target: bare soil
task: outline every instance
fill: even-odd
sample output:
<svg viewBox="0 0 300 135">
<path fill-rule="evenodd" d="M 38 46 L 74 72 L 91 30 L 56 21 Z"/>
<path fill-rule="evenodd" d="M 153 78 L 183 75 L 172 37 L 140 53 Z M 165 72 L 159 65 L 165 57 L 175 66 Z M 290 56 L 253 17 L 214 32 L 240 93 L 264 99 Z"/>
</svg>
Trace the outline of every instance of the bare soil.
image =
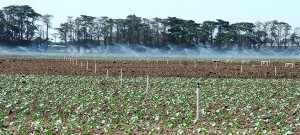
<svg viewBox="0 0 300 135">
<path fill-rule="evenodd" d="M 77 60 L 77 66 L 74 58 L 71 63 L 70 60 L 56 59 L 36 59 L 21 58 L 17 59 L 0 59 L 0 74 L 36 74 L 59 75 L 87 75 L 106 76 L 107 71 L 108 69 L 108 76 L 120 76 L 121 68 L 124 77 L 144 77 L 148 75 L 152 77 L 200 77 L 223 78 L 300 78 L 300 62 L 295 62 L 293 67 L 289 66 L 285 68 L 286 62 L 272 62 L 267 65 L 261 65 L 261 62 L 254 61 L 246 62 L 236 62 L 214 61 L 144 61 L 122 60 Z M 275 66 L 277 71 L 276 76 L 275 75 Z M 96 74 L 95 71 L 95 63 L 96 65 Z M 88 64 L 88 70 L 87 67 L 87 62 Z"/>
</svg>

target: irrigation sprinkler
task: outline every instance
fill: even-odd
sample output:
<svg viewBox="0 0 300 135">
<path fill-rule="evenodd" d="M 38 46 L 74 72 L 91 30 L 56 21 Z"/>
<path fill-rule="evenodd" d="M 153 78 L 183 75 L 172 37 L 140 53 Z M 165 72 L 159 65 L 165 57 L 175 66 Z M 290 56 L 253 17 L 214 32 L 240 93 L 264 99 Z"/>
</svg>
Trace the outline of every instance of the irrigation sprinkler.
<svg viewBox="0 0 300 135">
<path fill-rule="evenodd" d="M 200 84 L 198 81 L 197 85 L 196 94 L 197 98 L 196 107 L 196 121 L 199 120 L 199 100 L 200 96 L 199 98 L 200 94 Z"/>
<path fill-rule="evenodd" d="M 149 75 L 147 75 L 147 79 L 146 90 L 147 94 L 149 91 Z"/>
<path fill-rule="evenodd" d="M 87 60 L 86 69 L 88 72 L 88 62 Z"/>
<path fill-rule="evenodd" d="M 269 66 L 269 62 L 267 61 L 261 61 L 261 66 L 265 65 Z"/>
<path fill-rule="evenodd" d="M 288 68 L 289 67 L 293 68 L 294 67 L 294 63 L 285 63 L 285 67 Z"/>
</svg>

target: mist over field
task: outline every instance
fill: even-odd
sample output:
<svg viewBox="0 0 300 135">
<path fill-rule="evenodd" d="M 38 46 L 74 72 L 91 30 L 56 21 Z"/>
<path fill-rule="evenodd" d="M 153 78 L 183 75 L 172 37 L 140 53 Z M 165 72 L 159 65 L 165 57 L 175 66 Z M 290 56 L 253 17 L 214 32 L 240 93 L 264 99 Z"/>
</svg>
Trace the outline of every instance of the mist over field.
<svg viewBox="0 0 300 135">
<path fill-rule="evenodd" d="M 98 56 L 125 57 L 137 57 L 135 58 L 144 57 L 179 57 L 185 58 L 189 57 L 194 58 L 249 58 L 257 59 L 262 58 L 274 58 L 278 59 L 283 58 L 296 59 L 300 59 L 300 47 L 294 46 L 290 46 L 286 48 L 280 50 L 276 47 L 268 47 L 264 46 L 259 49 L 240 49 L 236 46 L 231 48 L 222 50 L 202 45 L 195 45 L 191 47 L 183 47 L 179 45 L 166 45 L 168 46 L 163 48 L 153 47 L 149 47 L 141 45 L 130 45 L 114 44 L 112 45 L 103 46 L 95 45 L 86 45 L 82 46 L 78 45 L 70 45 L 66 46 L 62 45 L 55 45 L 43 46 L 39 45 L 25 46 L 16 46 L 12 47 L 3 45 L 0 45 L 0 51 L 2 56 L 8 55 L 12 55 L 16 56 L 25 54 L 29 56 L 33 56 L 41 53 L 45 55 L 58 55 L 56 56 L 65 55 L 80 56 L 82 57 L 90 55 Z"/>
</svg>

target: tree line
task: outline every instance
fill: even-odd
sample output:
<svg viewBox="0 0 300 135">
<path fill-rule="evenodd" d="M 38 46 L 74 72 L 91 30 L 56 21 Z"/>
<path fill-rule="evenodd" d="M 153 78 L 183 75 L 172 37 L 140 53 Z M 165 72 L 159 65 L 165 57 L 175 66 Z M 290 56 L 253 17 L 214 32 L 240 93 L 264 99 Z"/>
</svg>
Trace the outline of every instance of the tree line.
<svg viewBox="0 0 300 135">
<path fill-rule="evenodd" d="M 133 15 L 129 15 L 124 19 L 113 19 L 105 16 L 99 17 L 95 17 L 86 15 L 82 15 L 78 17 L 68 17 L 66 22 L 61 23 L 59 27 L 53 28 L 58 32 L 51 34 L 54 39 L 59 38 L 61 43 L 67 45 L 85 45 L 90 44 L 104 46 L 115 44 L 136 45 L 143 45 L 151 47 L 165 47 L 170 44 L 179 45 L 186 47 L 191 47 L 195 45 L 202 45 L 205 47 L 212 47 L 220 49 L 224 49 L 237 46 L 241 49 L 248 48 L 258 49 L 263 46 L 271 46 L 281 48 L 291 46 L 300 46 L 300 27 L 293 28 L 288 23 L 275 20 L 271 21 L 254 23 L 248 22 L 231 23 L 221 19 L 214 21 L 206 21 L 199 23 L 192 20 L 186 20 L 175 17 L 147 19 Z M 0 41 L 11 42 L 30 42 L 35 37 L 40 37 L 46 41 L 50 40 L 48 32 L 51 27 L 51 19 L 54 17 L 50 15 L 41 15 L 37 13 L 28 5 L 21 6 L 11 5 L 0 10 Z"/>
</svg>

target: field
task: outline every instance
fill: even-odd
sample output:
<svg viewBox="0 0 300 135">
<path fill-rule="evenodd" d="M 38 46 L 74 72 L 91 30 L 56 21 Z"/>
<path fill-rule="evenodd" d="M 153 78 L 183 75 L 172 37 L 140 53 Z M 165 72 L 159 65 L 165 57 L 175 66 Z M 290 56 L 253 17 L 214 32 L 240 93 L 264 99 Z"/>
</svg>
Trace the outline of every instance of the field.
<svg viewBox="0 0 300 135">
<path fill-rule="evenodd" d="M 211 61 L 206 61 L 196 60 L 192 61 L 182 60 L 120 60 L 91 60 L 81 59 L 75 60 L 74 58 L 70 60 L 56 59 L 29 59 L 26 58 L 22 59 L 0 59 L 0 73 L 37 74 L 60 75 L 87 75 L 106 76 L 108 71 L 109 76 L 113 76 L 117 77 L 120 76 L 121 69 L 125 77 L 145 77 L 148 75 L 151 77 L 190 77 L 223 78 L 300 78 L 300 62 L 293 62 L 294 67 L 289 66 L 287 67 L 284 65 L 288 62 L 272 61 L 266 61 L 263 66 L 260 61 L 217 61 L 219 60 Z M 95 63 L 96 65 L 96 74 L 95 71 Z M 274 72 L 276 67 L 276 73 Z"/>
<path fill-rule="evenodd" d="M 295 61 L 295 67 L 285 67 L 285 62 L 271 62 L 269 66 L 263 65 L 259 62 L 248 62 L 176 61 L 121 61 L 89 60 L 88 71 L 86 67 L 87 60 L 78 60 L 76 65 L 76 60 L 42 59 L 1 59 L 0 64 L 0 127 L 2 133 L 23 134 L 35 133 L 46 134 L 71 134 L 75 133 L 84 134 L 180 134 L 227 134 L 231 133 L 242 134 L 300 134 L 300 128 L 300 63 Z M 196 85 L 200 81 L 200 119 L 195 121 L 196 107 Z M 149 75 L 149 89 L 147 89 L 147 79 L 145 75 Z M 275 65 L 278 69 L 275 77 L 274 70 Z M 243 73 L 239 70 L 243 64 Z M 95 73 L 95 62 L 97 63 L 96 74 Z M 119 78 L 122 69 L 122 79 Z"/>
</svg>

